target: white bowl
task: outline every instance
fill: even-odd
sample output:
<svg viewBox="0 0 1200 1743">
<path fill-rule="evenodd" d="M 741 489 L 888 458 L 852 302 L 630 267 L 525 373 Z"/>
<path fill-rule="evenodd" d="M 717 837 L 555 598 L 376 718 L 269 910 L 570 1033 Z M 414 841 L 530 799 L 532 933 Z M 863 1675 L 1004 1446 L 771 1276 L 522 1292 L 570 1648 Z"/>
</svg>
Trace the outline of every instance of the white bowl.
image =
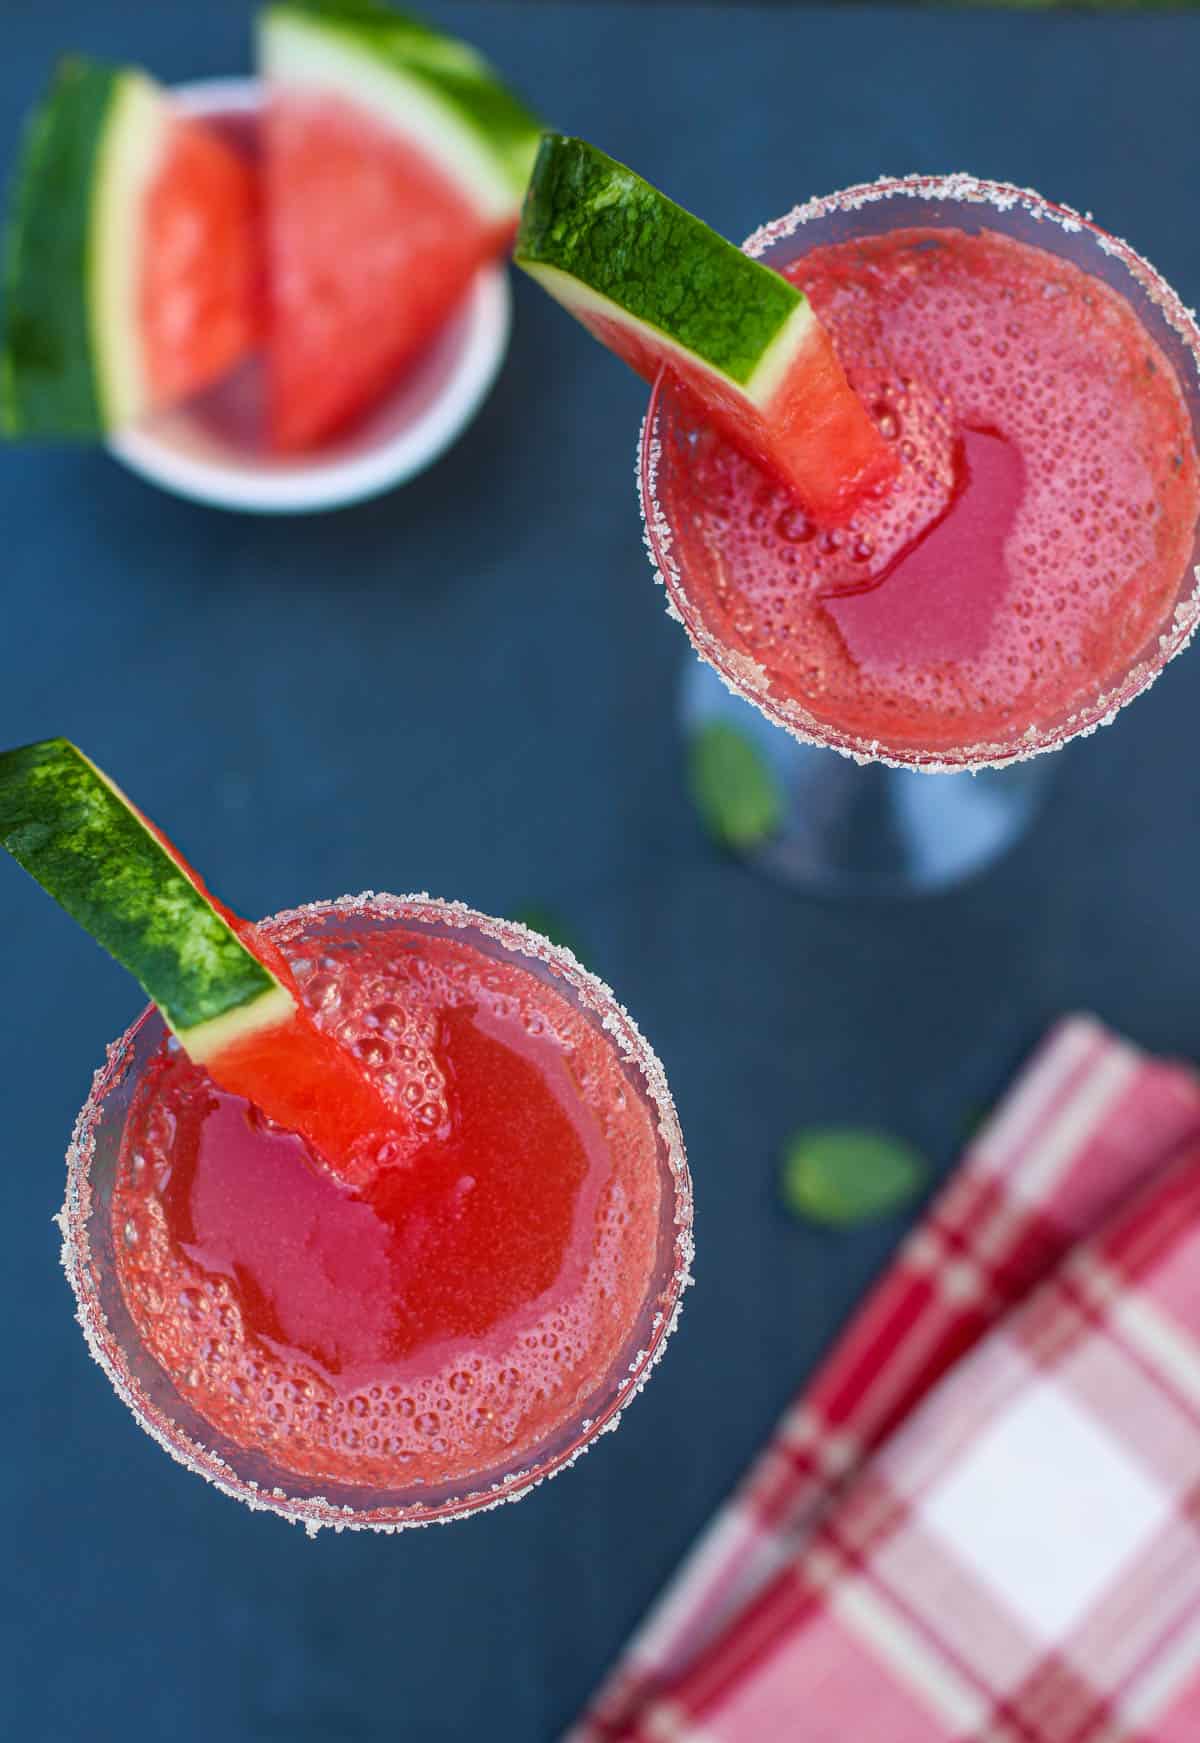
<svg viewBox="0 0 1200 1743">
<path fill-rule="evenodd" d="M 502 263 L 481 270 L 463 306 L 384 401 L 347 434 L 306 455 L 277 457 L 253 447 L 246 432 L 247 408 L 258 398 L 253 364 L 190 404 L 155 416 L 108 439 L 113 455 L 145 478 L 183 497 L 226 508 L 263 513 L 299 513 L 340 507 L 391 489 L 422 471 L 455 440 L 470 423 L 494 381 L 507 348 L 512 310 L 507 273 Z M 181 110 L 198 115 L 224 116 L 257 111 L 261 89 L 254 79 L 217 79 L 173 87 L 172 98 Z"/>
</svg>

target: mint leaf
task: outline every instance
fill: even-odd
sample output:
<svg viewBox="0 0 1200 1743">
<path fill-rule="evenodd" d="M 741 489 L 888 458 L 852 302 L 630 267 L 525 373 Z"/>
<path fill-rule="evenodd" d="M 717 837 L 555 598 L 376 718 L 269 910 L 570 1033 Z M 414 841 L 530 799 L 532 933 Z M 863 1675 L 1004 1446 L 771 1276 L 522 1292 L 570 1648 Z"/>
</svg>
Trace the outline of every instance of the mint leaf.
<svg viewBox="0 0 1200 1743">
<path fill-rule="evenodd" d="M 531 905 L 512 914 L 512 919 L 547 938 L 551 943 L 570 950 L 582 960 L 581 952 L 574 931 L 551 909 L 536 905 Z"/>
<path fill-rule="evenodd" d="M 929 1168 L 924 1158 L 909 1145 L 884 1133 L 848 1128 L 825 1128 L 803 1131 L 793 1136 L 786 1146 L 781 1173 L 781 1189 L 785 1203 L 794 1214 L 825 1226 L 846 1227 L 885 1215 L 916 1197 L 928 1180 Z"/>
<path fill-rule="evenodd" d="M 783 794 L 775 775 L 755 745 L 741 731 L 721 722 L 710 722 L 699 729 L 689 741 L 688 772 L 691 795 L 705 827 L 720 845 L 743 852 L 761 844 L 781 828 L 784 806 Z"/>
</svg>

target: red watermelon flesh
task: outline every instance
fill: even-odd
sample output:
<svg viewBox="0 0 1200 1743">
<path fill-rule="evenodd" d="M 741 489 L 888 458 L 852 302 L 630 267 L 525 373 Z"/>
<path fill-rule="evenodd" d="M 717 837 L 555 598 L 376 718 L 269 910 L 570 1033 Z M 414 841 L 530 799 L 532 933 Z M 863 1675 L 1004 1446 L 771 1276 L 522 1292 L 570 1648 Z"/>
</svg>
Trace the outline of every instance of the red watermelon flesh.
<svg viewBox="0 0 1200 1743">
<path fill-rule="evenodd" d="M 156 409 L 178 402 L 212 385 L 250 354 L 262 335 L 262 274 L 257 172 L 252 162 L 203 123 L 180 117 L 169 122 L 161 158 L 147 190 L 143 218 L 139 297 L 144 369 L 150 405 Z"/>
<path fill-rule="evenodd" d="M 415 1129 L 383 1101 L 379 1091 L 349 1050 L 318 1028 L 300 1004 L 289 1020 L 237 1039 L 203 1062 L 218 1088 L 252 1102 L 279 1125 L 302 1135 L 340 1180 L 351 1186 L 362 1186 L 379 1170 L 378 1152 L 385 1142 L 395 1157 L 419 1147 Z M 247 945 L 298 998 L 292 973 L 255 928 L 237 927 Z"/>
<path fill-rule="evenodd" d="M 485 218 L 421 148 L 335 96 L 286 90 L 271 98 L 265 113 L 265 185 L 269 263 L 268 420 L 272 445 L 281 450 L 302 450 L 338 432 L 378 400 L 460 304 L 478 269 L 510 243 L 514 225 Z"/>
<path fill-rule="evenodd" d="M 318 1029 L 305 1006 L 286 954 L 251 922 L 242 919 L 218 899 L 163 831 L 123 795 L 126 802 L 179 868 L 249 950 L 290 993 L 294 1010 L 282 1021 L 236 1038 L 203 1058 L 204 1067 L 220 1089 L 248 1100 L 275 1123 L 304 1137 L 335 1175 L 347 1185 L 361 1187 L 377 1172 L 379 1146 L 387 1141 L 395 1157 L 420 1145 L 415 1127 L 387 1103 L 362 1062 L 334 1038 Z"/>
<path fill-rule="evenodd" d="M 577 316 L 592 333 L 652 384 L 665 363 L 694 420 L 713 424 L 727 440 L 799 496 L 808 510 L 824 525 L 836 524 L 851 515 L 864 493 L 890 482 L 898 470 L 898 461 L 847 380 L 827 332 L 814 321 L 807 340 L 765 407 L 755 407 L 743 395 L 728 389 L 715 372 L 693 363 L 675 347 L 654 345 L 637 326 L 578 309 Z"/>
</svg>

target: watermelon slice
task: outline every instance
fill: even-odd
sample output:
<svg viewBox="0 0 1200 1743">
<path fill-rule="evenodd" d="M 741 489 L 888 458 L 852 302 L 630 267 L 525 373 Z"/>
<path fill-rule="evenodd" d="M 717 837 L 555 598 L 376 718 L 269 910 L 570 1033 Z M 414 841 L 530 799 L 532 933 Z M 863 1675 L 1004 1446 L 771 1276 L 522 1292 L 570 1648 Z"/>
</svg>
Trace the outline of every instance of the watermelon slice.
<svg viewBox="0 0 1200 1743">
<path fill-rule="evenodd" d="M 853 392 L 827 335 L 804 295 L 779 275 L 751 258 L 613 159 L 582 140 L 547 134 L 542 140 L 524 208 L 514 258 L 599 339 L 651 382 L 666 363 L 723 435 L 795 493 L 814 517 L 829 523 L 845 518 L 863 492 L 890 480 L 897 471 L 897 458 Z"/>
<path fill-rule="evenodd" d="M 63 63 L 26 136 L 7 239 L 7 295 L 0 355 L 0 430 L 13 436 L 98 436 L 205 388 L 240 360 L 256 340 L 260 299 L 253 171 L 239 155 L 201 123 L 174 114 L 164 93 L 142 72 L 73 58 Z"/>
<path fill-rule="evenodd" d="M 396 1132 L 397 1119 L 356 1059 L 316 1027 L 301 1003 L 283 953 L 216 901 L 172 845 L 77 748 L 56 738 L 0 754 L 0 842 L 91 935 L 138 979 L 191 1059 L 205 1066 L 218 1087 L 255 1103 L 270 1119 L 304 1136 L 335 1173 L 356 1185 L 373 1173 L 380 1144 L 398 1139 L 410 1151 L 414 1134 Z"/>
<path fill-rule="evenodd" d="M 537 145 L 538 124 L 473 49 L 369 0 L 292 0 L 268 7 L 260 22 L 260 66 L 268 88 L 264 125 L 270 323 L 267 363 L 269 422 L 273 446 L 286 450 L 304 449 L 342 429 L 380 397 L 459 305 L 480 266 L 509 247 Z"/>
</svg>

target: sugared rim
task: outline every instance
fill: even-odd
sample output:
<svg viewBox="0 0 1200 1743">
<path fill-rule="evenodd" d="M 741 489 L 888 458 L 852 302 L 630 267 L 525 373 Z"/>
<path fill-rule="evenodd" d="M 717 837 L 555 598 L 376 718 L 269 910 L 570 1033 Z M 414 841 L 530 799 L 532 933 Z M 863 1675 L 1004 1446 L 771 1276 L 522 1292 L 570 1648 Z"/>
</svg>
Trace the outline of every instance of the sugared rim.
<svg viewBox="0 0 1200 1743">
<path fill-rule="evenodd" d="M 684 1291 L 692 1280 L 692 1190 L 682 1135 L 662 1063 L 609 987 L 580 963 L 571 951 L 517 922 L 484 915 L 464 904 L 417 893 L 401 897 L 370 891 L 282 911 L 262 923 L 272 935 L 337 914 L 467 928 L 518 954 L 541 961 L 572 990 L 612 1038 L 625 1062 L 637 1070 L 655 1114 L 673 1183 L 673 1266 L 647 1339 L 596 1415 L 583 1419 L 567 1447 L 540 1463 L 507 1473 L 498 1480 L 431 1507 L 421 1503 L 358 1508 L 319 1497 L 301 1497 L 242 1478 L 222 1457 L 190 1436 L 143 1391 L 106 1319 L 92 1267 L 88 1228 L 92 1207 L 90 1175 L 97 1129 L 107 1095 L 125 1077 L 136 1035 L 155 1012 L 150 1005 L 110 1047 L 77 1119 L 67 1154 L 66 1196 L 57 1220 L 62 1236 L 61 1260 L 76 1299 L 77 1317 L 91 1353 L 141 1427 L 175 1460 L 251 1509 L 272 1511 L 314 1534 L 321 1529 L 392 1531 L 451 1520 L 514 1501 L 575 1462 L 602 1434 L 614 1431 L 627 1404 L 642 1390 L 677 1323 Z"/>
<path fill-rule="evenodd" d="M 983 742 L 952 750 L 920 751 L 845 732 L 811 714 L 800 702 L 771 695 L 769 674 L 756 660 L 725 643 L 711 631 L 687 594 L 680 566 L 672 554 L 672 526 L 657 497 L 657 476 L 663 448 L 662 426 L 670 420 L 669 375 L 665 365 L 658 374 L 640 432 L 636 473 L 646 549 L 657 580 L 666 590 L 668 615 L 682 623 L 699 657 L 712 667 L 727 687 L 801 742 L 832 748 L 860 764 L 873 762 L 930 773 L 1002 768 L 1059 747 L 1111 723 L 1122 707 L 1149 688 L 1168 663 L 1187 646 L 1200 622 L 1200 565 L 1192 566 L 1193 589 L 1185 595 L 1186 570 L 1169 624 L 1159 632 L 1156 650 L 1133 666 L 1115 686 L 1050 730 L 1031 726 L 1014 742 Z M 1191 399 L 1200 393 L 1200 330 L 1195 317 L 1156 269 L 1125 242 L 1103 230 L 1088 216 L 1047 200 L 1034 191 L 960 172 L 942 176 L 916 174 L 861 184 L 804 203 L 756 229 L 742 247 L 756 259 L 808 223 L 898 197 L 989 206 L 1002 213 L 1018 208 L 1039 221 L 1049 220 L 1067 234 L 1088 234 L 1104 254 L 1119 260 L 1186 347 L 1196 368 L 1197 381 L 1179 383 Z"/>
</svg>

